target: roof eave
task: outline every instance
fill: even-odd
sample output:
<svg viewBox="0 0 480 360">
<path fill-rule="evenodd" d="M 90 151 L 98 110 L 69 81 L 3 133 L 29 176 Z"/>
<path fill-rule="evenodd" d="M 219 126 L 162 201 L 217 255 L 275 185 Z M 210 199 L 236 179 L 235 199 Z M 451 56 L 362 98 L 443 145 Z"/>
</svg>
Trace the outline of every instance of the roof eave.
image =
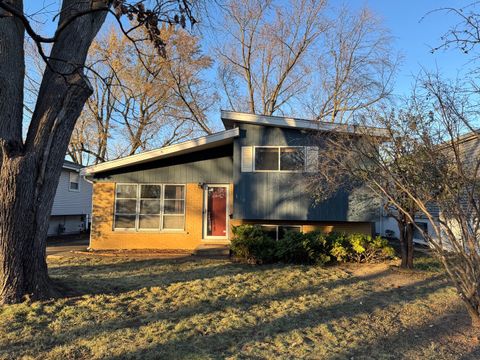
<svg viewBox="0 0 480 360">
<path fill-rule="evenodd" d="M 239 135 L 239 129 L 237 128 L 236 128 L 220 132 L 166 147 L 145 152 L 95 165 L 82 169 L 82 175 L 89 176 L 102 172 L 145 163 L 161 159 L 175 156 L 199 150 L 222 145 L 226 143 Z"/>
</svg>

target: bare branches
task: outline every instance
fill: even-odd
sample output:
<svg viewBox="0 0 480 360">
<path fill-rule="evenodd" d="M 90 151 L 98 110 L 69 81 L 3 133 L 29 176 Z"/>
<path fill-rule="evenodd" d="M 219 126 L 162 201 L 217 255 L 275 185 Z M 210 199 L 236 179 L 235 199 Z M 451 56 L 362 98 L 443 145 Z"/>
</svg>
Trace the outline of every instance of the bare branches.
<svg viewBox="0 0 480 360">
<path fill-rule="evenodd" d="M 70 153 L 76 153 L 74 159 L 81 160 L 84 164 L 96 163 L 128 155 L 157 146 L 173 143 L 193 134 L 211 133 L 206 113 L 216 100 L 216 96 L 203 77 L 203 72 L 211 66 L 211 59 L 201 53 L 197 39 L 182 30 L 176 30 L 171 27 L 164 30 L 162 35 L 167 45 L 167 58 L 158 57 L 155 50 L 142 46 L 140 55 L 133 44 L 112 29 L 107 37 L 94 42 L 91 51 L 89 68 L 95 70 L 91 80 L 94 90 L 93 96 L 87 101 L 87 105 L 73 134 L 70 144 Z"/>
<path fill-rule="evenodd" d="M 229 2 L 224 9 L 225 19 L 222 31 L 224 44 L 217 47 L 221 63 L 219 69 L 221 81 L 230 105 L 233 109 L 244 110 L 254 113 L 272 114 L 278 111 L 303 90 L 307 82 L 307 54 L 326 27 L 322 12 L 325 8 L 326 1 L 320 0 L 311 0 L 291 1 L 281 6 L 271 1 L 245 0 L 240 3 L 233 1 Z M 240 85 L 241 96 L 234 95 L 237 85 Z"/>
</svg>

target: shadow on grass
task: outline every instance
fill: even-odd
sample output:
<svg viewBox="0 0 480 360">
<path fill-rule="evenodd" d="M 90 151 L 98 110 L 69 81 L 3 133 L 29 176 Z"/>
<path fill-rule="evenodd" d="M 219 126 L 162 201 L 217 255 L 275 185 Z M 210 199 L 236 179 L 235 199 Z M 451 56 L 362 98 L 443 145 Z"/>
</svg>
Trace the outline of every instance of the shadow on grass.
<svg viewBox="0 0 480 360">
<path fill-rule="evenodd" d="M 405 286 L 401 289 L 391 289 L 368 293 L 363 296 L 336 304 L 309 308 L 299 313 L 285 316 L 238 328 L 230 329 L 225 332 L 194 336 L 188 336 L 135 350 L 109 359 L 142 358 L 156 354 L 160 357 L 165 356 L 171 356 L 175 357 L 181 348 L 182 358 L 202 357 L 226 357 L 233 355 L 248 343 L 259 341 L 295 330 L 299 330 L 324 324 L 341 317 L 353 317 L 363 314 L 369 314 L 379 308 L 398 303 L 415 300 L 443 288 L 446 284 L 443 277 L 439 276 Z M 237 304 L 242 309 L 247 310 L 252 304 L 245 305 Z M 358 277 L 348 281 L 359 281 Z"/>
<path fill-rule="evenodd" d="M 85 295 L 114 294 L 152 287 L 164 287 L 176 283 L 210 279 L 221 276 L 234 276 L 240 274 L 265 272 L 280 266 L 276 265 L 255 266 L 243 264 L 238 264 L 223 260 L 212 262 L 212 260 L 194 260 L 182 259 L 178 260 L 166 259 L 149 259 L 147 260 L 128 260 L 117 263 L 94 265 L 62 266 L 50 268 L 49 273 L 55 285 L 65 294 L 64 298 L 71 298 Z M 182 264 L 192 267 L 182 268 Z M 167 268 L 162 269 L 163 265 Z M 142 273 L 137 274 L 138 270 Z"/>
<path fill-rule="evenodd" d="M 456 332 L 467 333 L 470 329 L 470 321 L 462 306 L 458 306 L 455 312 L 449 312 L 424 325 L 406 328 L 402 328 L 395 334 L 388 336 L 380 336 L 372 342 L 368 342 L 362 341 L 360 346 L 338 354 L 334 359 L 346 359 L 369 358 L 372 356 L 376 356 L 380 358 L 385 358 L 396 353 L 396 359 L 400 356 L 407 357 L 407 352 L 415 348 L 430 352 L 428 358 L 435 354 L 436 349 L 429 349 L 433 341 L 442 341 L 440 337 Z M 449 344 L 449 345 L 442 355 L 436 354 L 442 358 L 460 358 L 461 354 L 464 354 L 462 359 L 480 359 L 480 348 L 469 351 L 461 348 L 459 344 Z M 460 321 L 456 321 L 459 316 L 461 317 Z"/>
<path fill-rule="evenodd" d="M 46 329 L 42 332 L 42 337 L 48 338 L 48 344 L 42 344 L 43 349 L 47 351 L 67 343 L 73 343 L 78 339 L 97 336 L 112 331 L 123 329 L 135 330 L 151 322 L 166 320 L 178 322 L 189 317 L 221 311 L 230 308 L 246 311 L 255 305 L 266 304 L 273 301 L 280 301 L 297 298 L 303 295 L 323 293 L 328 297 L 328 291 L 339 287 L 347 287 L 356 283 L 376 280 L 386 275 L 390 270 L 380 272 L 360 277 L 349 277 L 314 285 L 310 285 L 292 290 L 279 291 L 273 294 L 258 295 L 254 294 L 238 298 L 231 298 L 225 299 L 215 298 L 208 302 L 203 302 L 199 305 L 182 307 L 175 311 L 170 309 L 158 312 L 135 314 L 130 308 L 128 318 L 118 318 L 98 323 L 94 326 L 85 326 L 69 329 L 68 336 L 64 334 L 57 336 L 52 332 Z M 263 271 L 277 267 L 282 268 L 286 267 L 277 265 L 252 267 L 247 265 L 229 264 L 220 267 L 224 271 L 223 275 L 233 275 L 247 271 Z M 183 281 L 188 281 L 192 278 L 200 278 L 193 272 L 178 272 L 176 276 L 183 275 Z M 7 347 L 20 347 L 28 345 L 30 341 L 20 341 L 13 343 L 9 343 Z M 119 314 L 127 309 L 118 307 Z M 228 265 L 234 266 L 238 269 L 232 269 Z M 0 348 L 0 352 L 6 350 L 6 348 Z M 73 301 L 69 306 L 76 306 Z"/>
</svg>

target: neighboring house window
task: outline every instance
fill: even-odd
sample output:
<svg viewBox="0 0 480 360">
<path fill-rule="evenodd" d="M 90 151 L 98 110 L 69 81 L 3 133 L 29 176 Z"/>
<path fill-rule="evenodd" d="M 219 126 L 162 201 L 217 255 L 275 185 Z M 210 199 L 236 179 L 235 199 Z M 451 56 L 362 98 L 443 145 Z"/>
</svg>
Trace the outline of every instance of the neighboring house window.
<svg viewBox="0 0 480 360">
<path fill-rule="evenodd" d="M 185 206 L 185 185 L 155 184 L 117 184 L 116 191 L 114 225 L 114 229 L 155 230 L 184 230 Z"/>
<path fill-rule="evenodd" d="M 286 171 L 301 172 L 305 170 L 305 147 L 295 147 L 279 146 L 277 147 L 255 147 L 255 157 L 254 162 L 255 166 L 254 171 Z"/>
<path fill-rule="evenodd" d="M 80 178 L 79 173 L 75 172 L 69 172 L 69 190 L 72 191 L 79 191 L 79 186 Z"/>
<path fill-rule="evenodd" d="M 416 239 L 421 240 L 425 240 L 424 237 L 423 233 L 428 234 L 428 224 L 425 222 L 417 222 L 416 225 L 423 231 L 419 231 L 415 226 L 414 231 L 413 238 Z"/>
<path fill-rule="evenodd" d="M 267 236 L 274 240 L 278 240 L 283 238 L 287 232 L 292 231 L 297 232 L 301 232 L 301 226 L 293 225 L 261 225 L 261 228 L 266 235 Z"/>
</svg>

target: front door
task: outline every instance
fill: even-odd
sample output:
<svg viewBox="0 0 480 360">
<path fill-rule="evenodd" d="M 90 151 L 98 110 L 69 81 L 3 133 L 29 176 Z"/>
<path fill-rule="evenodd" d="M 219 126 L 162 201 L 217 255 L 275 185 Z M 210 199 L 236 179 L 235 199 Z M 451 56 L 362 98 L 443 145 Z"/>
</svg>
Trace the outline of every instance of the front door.
<svg viewBox="0 0 480 360">
<path fill-rule="evenodd" d="M 205 238 L 227 238 L 228 234 L 228 215 L 227 211 L 228 205 L 228 187 L 224 185 L 207 185 L 205 191 L 205 215 L 204 220 Z"/>
</svg>

